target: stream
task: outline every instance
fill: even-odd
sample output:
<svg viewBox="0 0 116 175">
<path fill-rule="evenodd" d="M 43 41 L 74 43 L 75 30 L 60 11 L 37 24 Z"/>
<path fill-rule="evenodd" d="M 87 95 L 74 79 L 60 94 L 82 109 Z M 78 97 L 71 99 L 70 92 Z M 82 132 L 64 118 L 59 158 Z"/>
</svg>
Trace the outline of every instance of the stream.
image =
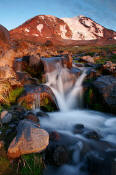
<svg viewBox="0 0 116 175">
<path fill-rule="evenodd" d="M 70 161 L 59 166 L 49 165 L 45 168 L 44 175 L 104 175 L 116 175 L 116 120 L 115 116 L 109 114 L 105 114 L 100 112 L 83 109 L 83 88 L 82 84 L 86 76 L 86 71 L 84 68 L 81 72 L 81 74 L 75 81 L 68 69 L 61 66 L 62 65 L 58 63 L 54 65 L 54 70 L 46 74 L 46 81 L 47 81 L 46 85 L 50 87 L 55 95 L 60 111 L 56 112 L 48 113 L 49 117 L 45 117 L 40 119 L 41 127 L 45 129 L 49 132 L 56 132 L 60 134 L 60 141 L 54 144 L 65 146 L 68 150 L 68 152 L 71 152 Z M 50 65 L 48 62 L 48 68 Z"/>
</svg>

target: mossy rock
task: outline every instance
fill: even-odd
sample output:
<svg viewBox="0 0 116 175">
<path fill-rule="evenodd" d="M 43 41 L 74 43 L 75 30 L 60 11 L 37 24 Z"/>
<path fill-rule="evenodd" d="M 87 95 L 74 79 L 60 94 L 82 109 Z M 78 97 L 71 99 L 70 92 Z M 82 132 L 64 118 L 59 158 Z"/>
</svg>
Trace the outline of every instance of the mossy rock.
<svg viewBox="0 0 116 175">
<path fill-rule="evenodd" d="M 44 109 L 46 111 L 51 112 L 58 109 L 58 107 L 56 99 L 51 89 L 45 85 L 38 85 L 40 86 L 30 88 L 30 90 L 29 90 L 22 95 L 18 100 L 18 104 L 29 110 L 37 108 Z"/>
<path fill-rule="evenodd" d="M 102 104 L 100 99 L 96 91 L 94 91 L 96 90 L 91 87 L 87 89 L 84 94 L 84 106 L 87 108 L 98 111 L 105 112 L 105 106 L 102 105 L 104 104 Z"/>
</svg>

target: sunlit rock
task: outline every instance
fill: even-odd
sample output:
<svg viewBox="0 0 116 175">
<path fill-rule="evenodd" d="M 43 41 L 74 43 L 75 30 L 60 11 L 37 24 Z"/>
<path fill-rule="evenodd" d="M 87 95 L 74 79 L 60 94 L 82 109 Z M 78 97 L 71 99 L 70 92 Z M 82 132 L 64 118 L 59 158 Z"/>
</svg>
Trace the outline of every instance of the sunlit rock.
<svg viewBox="0 0 116 175">
<path fill-rule="evenodd" d="M 49 135 L 45 130 L 41 129 L 34 123 L 28 120 L 21 120 L 17 128 L 17 134 L 16 136 L 11 143 L 8 149 L 8 157 L 13 158 L 13 159 L 19 157 L 24 154 L 37 153 L 42 151 L 45 150 L 49 143 Z"/>
</svg>

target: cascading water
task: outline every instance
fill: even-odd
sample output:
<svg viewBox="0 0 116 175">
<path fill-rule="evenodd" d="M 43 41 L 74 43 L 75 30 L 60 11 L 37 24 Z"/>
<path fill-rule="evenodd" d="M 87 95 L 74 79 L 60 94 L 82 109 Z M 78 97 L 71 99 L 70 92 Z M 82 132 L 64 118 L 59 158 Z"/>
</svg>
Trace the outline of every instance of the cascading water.
<svg viewBox="0 0 116 175">
<path fill-rule="evenodd" d="M 38 93 L 36 94 L 34 94 L 34 98 L 33 105 L 32 109 L 35 110 L 37 109 L 38 111 L 40 108 L 40 94 Z"/>
<path fill-rule="evenodd" d="M 83 72 L 79 78 L 73 83 L 74 80 L 70 78 L 72 78 L 68 69 L 66 68 L 62 68 L 60 64 L 57 63 L 56 68 L 56 70 L 52 72 L 48 73 L 47 74 L 47 84 L 52 90 L 56 97 L 59 107 L 61 111 L 68 111 L 74 108 L 77 101 L 78 104 L 77 104 L 79 107 L 82 101 L 82 90 L 83 92 L 82 84 L 84 79 L 86 75 L 86 71 L 83 71 Z"/>
<path fill-rule="evenodd" d="M 69 151 L 73 152 L 71 160 L 71 164 L 66 164 L 56 169 L 50 165 L 44 173 L 46 175 L 66 175 L 64 174 L 71 175 L 92 175 L 86 170 L 81 170 L 84 164 L 86 168 L 86 162 L 85 164 L 86 157 L 92 154 L 92 151 L 96 151 L 95 152 L 94 156 L 97 157 L 97 161 L 106 160 L 98 156 L 99 152 L 103 154 L 109 154 L 110 151 L 116 150 L 116 138 L 115 140 L 116 132 L 116 126 L 115 128 L 116 119 L 112 116 L 109 117 L 108 115 L 98 112 L 81 109 L 79 108 L 82 103 L 83 89 L 82 84 L 86 75 L 86 71 L 83 70 L 81 75 L 75 80 L 71 73 L 67 68 L 63 68 L 59 62 L 54 67 L 53 71 L 46 74 L 47 82 L 46 84 L 51 88 L 56 97 L 60 110 L 59 112 L 49 113 L 49 118 L 41 118 L 41 126 L 46 129 L 50 131 L 55 131 L 59 133 L 63 137 L 62 141 L 65 146 L 69 149 Z M 100 136 L 98 140 L 89 138 L 85 136 L 87 132 L 93 131 L 99 134 Z M 83 132 L 74 134 L 74 127 L 79 124 L 84 126 Z M 110 170 L 111 166 L 106 165 L 106 167 L 110 173 L 106 174 L 105 169 L 104 171 L 96 175 L 115 175 L 116 171 L 113 169 L 113 174 Z M 81 153 L 85 154 L 83 158 L 81 158 Z M 92 147 L 92 149 L 88 149 L 88 147 Z M 112 160 L 115 161 L 116 157 Z M 49 69 L 49 64 L 48 67 Z"/>
</svg>

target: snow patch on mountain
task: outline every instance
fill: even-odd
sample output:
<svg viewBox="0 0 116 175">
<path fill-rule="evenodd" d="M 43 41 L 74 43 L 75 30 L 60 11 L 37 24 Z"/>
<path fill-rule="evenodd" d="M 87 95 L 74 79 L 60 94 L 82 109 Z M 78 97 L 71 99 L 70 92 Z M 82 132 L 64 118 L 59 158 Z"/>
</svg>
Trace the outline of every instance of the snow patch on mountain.
<svg viewBox="0 0 116 175">
<path fill-rule="evenodd" d="M 32 35 L 38 37 L 39 35 L 38 34 L 34 34 Z"/>
<path fill-rule="evenodd" d="M 62 39 L 69 39 L 66 35 L 67 32 L 66 25 L 60 25 L 60 30 L 61 34 L 60 32 Z"/>
<path fill-rule="evenodd" d="M 38 25 L 37 26 L 37 30 L 41 33 L 44 26 L 42 25 L 44 24 L 40 24 Z"/>
<path fill-rule="evenodd" d="M 27 32 L 29 32 L 31 31 L 27 28 L 25 28 L 26 33 Z"/>
<path fill-rule="evenodd" d="M 103 37 L 103 27 L 101 25 L 94 23 L 91 19 L 83 17 L 84 16 L 78 16 L 80 17 L 68 18 L 61 18 L 69 27 L 72 32 L 72 39 L 75 40 L 83 40 L 81 39 L 88 40 L 92 40 L 97 38 L 97 36 L 99 37 Z"/>
</svg>

